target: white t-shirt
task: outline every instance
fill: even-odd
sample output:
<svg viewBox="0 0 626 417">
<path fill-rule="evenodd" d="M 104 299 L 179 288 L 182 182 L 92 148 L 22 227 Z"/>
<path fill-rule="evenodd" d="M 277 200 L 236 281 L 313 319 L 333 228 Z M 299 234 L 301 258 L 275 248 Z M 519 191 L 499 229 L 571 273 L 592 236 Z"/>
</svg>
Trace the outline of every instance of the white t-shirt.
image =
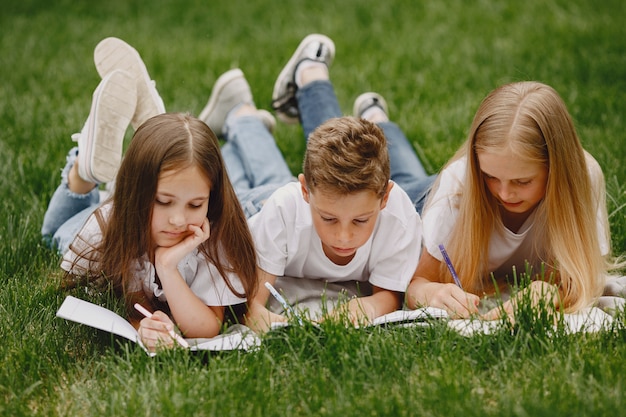
<svg viewBox="0 0 626 417">
<path fill-rule="evenodd" d="M 337 265 L 327 258 L 323 251 L 321 240 L 313 225 L 310 208 L 302 195 L 300 183 L 292 182 L 275 191 L 264 205 L 261 211 L 249 219 L 249 224 L 256 246 L 260 267 L 272 275 L 299 278 L 325 280 L 329 282 L 340 282 L 353 281 L 368 282 L 375 286 L 389 290 L 404 292 L 415 270 L 420 255 L 422 231 L 421 220 L 408 196 L 397 184 L 392 188 L 386 207 L 380 211 L 372 234 L 365 244 L 357 250 L 353 259 L 346 265 Z"/>
<path fill-rule="evenodd" d="M 208 262 L 202 253 L 196 249 L 184 257 L 177 267 L 183 278 L 194 294 L 208 306 L 222 306 L 233 305 L 245 302 L 245 298 L 241 298 L 232 293 L 214 265 Z M 63 270 L 79 275 L 87 272 L 89 265 L 89 261 L 77 255 L 89 247 L 88 243 L 92 245 L 99 243 L 102 238 L 102 232 L 96 216 L 92 214 L 78 234 L 69 250 L 64 254 L 61 264 Z M 165 294 L 155 279 L 155 268 L 148 260 L 147 254 L 136 261 L 130 291 L 138 291 L 142 289 L 147 296 L 157 298 L 163 302 L 167 301 Z M 231 273 L 228 278 L 230 282 L 237 291 L 243 293 L 243 286 L 238 276 Z M 101 211 L 105 221 L 107 220 L 111 209 L 111 204 L 105 204 Z"/>
<path fill-rule="evenodd" d="M 424 245 L 429 254 L 439 260 L 443 260 L 438 245 L 447 243 L 454 225 L 458 217 L 460 195 L 464 188 L 467 159 L 461 158 L 451 164 L 440 173 L 440 184 L 438 189 L 434 190 L 433 203 L 423 212 L 424 236 Z M 524 223 L 516 234 L 505 227 L 502 232 L 496 230 L 492 230 L 489 247 L 488 271 L 493 272 L 496 277 L 500 277 L 512 274 L 512 267 L 516 266 L 517 272 L 523 272 L 526 260 L 533 266 L 533 271 L 540 272 L 540 260 L 533 259 L 535 252 L 533 246 L 537 239 L 537 230 L 533 227 L 535 223 L 535 212 L 533 212 Z M 598 232 L 602 255 L 607 255 L 609 248 L 608 231 L 604 229 L 600 207 L 598 213 Z M 587 164 L 592 184 L 596 184 L 598 180 L 597 176 L 600 171 L 596 161 L 590 155 L 586 153 Z M 605 190 L 593 190 L 599 193 Z M 598 169 L 591 169 L 594 165 Z"/>
</svg>

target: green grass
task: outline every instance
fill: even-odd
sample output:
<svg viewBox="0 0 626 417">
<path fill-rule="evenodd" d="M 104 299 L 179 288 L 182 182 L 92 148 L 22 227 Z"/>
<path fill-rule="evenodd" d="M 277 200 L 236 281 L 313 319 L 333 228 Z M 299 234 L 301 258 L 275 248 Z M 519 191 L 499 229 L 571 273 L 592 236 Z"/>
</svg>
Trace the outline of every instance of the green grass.
<svg viewBox="0 0 626 417">
<path fill-rule="evenodd" d="M 480 100 L 496 86 L 509 81 L 534 79 L 553 85 L 566 101 L 585 147 L 598 159 L 606 175 L 613 248 L 617 254 L 626 254 L 626 52 L 626 4 L 622 1 L 450 1 L 433 2 L 345 0 L 332 3 L 296 1 L 112 1 L 3 1 L 0 19 L 0 255 L 0 415 L 277 415 L 421 415 L 430 416 L 619 415 L 626 405 L 626 336 L 621 315 L 614 333 L 549 336 L 539 330 L 543 323 L 531 323 L 515 332 L 465 339 L 438 325 L 430 329 L 348 330 L 329 324 L 322 335 L 301 328 L 271 336 L 259 351 L 250 353 L 192 354 L 174 350 L 150 359 L 134 344 L 121 344 L 106 334 L 54 318 L 64 295 L 58 291 L 58 257 L 41 246 L 39 229 L 49 199 L 56 186 L 71 134 L 82 127 L 98 77 L 92 62 L 93 47 L 105 36 L 118 36 L 138 48 L 170 111 L 200 112 L 218 75 L 231 68 L 241 66 L 250 82 L 258 107 L 269 108 L 274 79 L 302 37 L 316 31 L 334 38 L 338 52 L 331 73 L 343 111 L 350 114 L 353 100 L 364 90 L 381 92 L 390 104 L 391 116 L 404 129 L 431 172 L 437 171 L 463 140 Z M 294 173 L 298 173 L 304 147 L 300 127 L 278 125 L 276 139 Z"/>
</svg>

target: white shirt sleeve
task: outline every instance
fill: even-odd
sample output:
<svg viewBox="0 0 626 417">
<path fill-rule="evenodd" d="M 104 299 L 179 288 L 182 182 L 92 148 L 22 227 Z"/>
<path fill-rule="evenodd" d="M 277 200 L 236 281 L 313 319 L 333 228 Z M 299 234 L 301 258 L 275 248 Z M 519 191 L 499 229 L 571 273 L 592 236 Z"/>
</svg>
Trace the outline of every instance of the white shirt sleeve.
<svg viewBox="0 0 626 417">
<path fill-rule="evenodd" d="M 297 220 L 301 213 L 302 208 L 297 199 L 302 199 L 299 189 L 295 189 L 295 184 L 299 187 L 299 183 L 292 183 L 276 190 L 265 203 L 260 211 L 249 219 L 248 222 L 255 244 L 260 268 L 273 275 L 280 276 L 284 275 L 289 254 L 289 236 L 295 232 Z"/>
<path fill-rule="evenodd" d="M 91 214 L 70 245 L 68 249 L 62 258 L 61 265 L 61 269 L 78 276 L 84 275 L 88 274 L 89 270 L 98 268 L 97 263 L 91 262 L 87 259 L 89 257 L 89 253 L 95 246 L 99 245 L 102 239 L 102 231 L 97 216 L 99 212 L 103 219 L 107 221 L 112 205 L 107 203 Z"/>
<path fill-rule="evenodd" d="M 603 176 L 601 168 L 595 159 L 587 152 L 585 152 L 585 156 L 595 201 L 597 205 L 597 217 L 598 236 L 601 253 L 604 257 L 609 253 L 610 245 L 610 230 L 607 230 L 608 224 L 608 220 L 606 217 L 606 190 L 604 185 Z"/>
<path fill-rule="evenodd" d="M 389 290 L 401 292 L 405 291 L 415 271 L 420 256 L 422 239 L 422 221 L 409 197 L 396 183 L 391 191 L 387 206 L 380 212 L 377 226 L 374 231 L 369 263 L 369 281 L 372 285 Z"/>
<path fill-rule="evenodd" d="M 231 291 L 215 266 L 209 263 L 203 255 L 196 249 L 185 257 L 178 265 L 178 269 L 187 284 L 195 295 L 207 305 L 212 306 L 221 306 L 238 304 L 244 302 L 246 298 L 240 298 Z M 99 244 L 102 238 L 102 231 L 94 212 L 88 219 L 68 250 L 64 255 L 61 264 L 63 270 L 79 275 L 88 273 L 90 269 L 97 269 L 99 265 L 90 262 L 79 255 L 93 246 Z M 138 291 L 142 288 L 146 295 L 157 298 L 161 301 L 166 302 L 166 297 L 162 289 L 156 281 L 154 267 L 148 260 L 146 255 L 137 260 L 133 269 L 133 277 L 130 287 L 130 291 Z M 238 276 L 231 273 L 228 278 L 238 292 L 243 293 L 243 286 Z M 105 222 L 110 212 L 111 205 L 104 205 L 102 212 Z"/>
<path fill-rule="evenodd" d="M 454 225 L 458 217 L 460 194 L 463 188 L 465 175 L 466 159 L 459 159 L 451 164 L 439 174 L 439 187 L 434 191 L 431 202 L 425 209 L 422 216 L 424 231 L 424 245 L 429 254 L 440 261 L 444 260 L 438 248 L 439 244 L 447 244 Z"/>
</svg>

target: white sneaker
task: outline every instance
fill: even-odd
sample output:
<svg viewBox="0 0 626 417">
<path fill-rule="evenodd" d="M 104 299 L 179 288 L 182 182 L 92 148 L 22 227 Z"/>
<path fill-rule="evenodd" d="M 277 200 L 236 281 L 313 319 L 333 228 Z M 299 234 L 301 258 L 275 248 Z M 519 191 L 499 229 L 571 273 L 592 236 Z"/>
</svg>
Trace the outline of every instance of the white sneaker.
<svg viewBox="0 0 626 417">
<path fill-rule="evenodd" d="M 135 111 L 137 99 L 134 79 L 126 71 L 114 70 L 103 78 L 93 94 L 91 110 L 83 128 L 79 134 L 72 135 L 72 139 L 78 142 L 78 174 L 84 180 L 98 184 L 110 182 L 114 179 L 122 159 L 123 143 L 126 130 Z"/>
<path fill-rule="evenodd" d="M 368 119 L 367 114 L 364 118 L 364 114 L 369 110 L 375 107 L 379 109 L 384 113 L 384 117 L 388 120 L 388 108 L 387 104 L 385 100 L 380 94 L 373 92 L 367 92 L 358 96 L 355 100 L 353 107 L 353 114 L 355 117 Z"/>
<path fill-rule="evenodd" d="M 163 102 L 156 89 L 155 83 L 150 77 L 145 65 L 137 51 L 131 46 L 125 42 L 115 37 L 108 37 L 99 42 L 94 51 L 94 60 L 97 71 L 103 78 L 112 71 L 116 69 L 120 69 L 129 73 L 135 79 L 137 95 L 137 104 L 136 109 L 131 121 L 134 130 L 137 130 L 139 126 L 148 119 L 159 114 L 165 113 L 165 107 Z"/>
<path fill-rule="evenodd" d="M 324 63 L 329 68 L 335 56 L 335 46 L 333 41 L 325 35 L 317 34 L 312 34 L 305 37 L 301 42 L 294 53 L 280 73 L 275 83 L 272 98 L 272 106 L 280 120 L 288 124 L 294 124 L 299 122 L 299 111 L 296 96 L 297 86 L 294 79 L 297 66 L 304 60 L 310 60 Z"/>
<path fill-rule="evenodd" d="M 232 69 L 221 75 L 216 81 L 212 90 L 211 95 L 204 109 L 200 112 L 199 119 L 205 122 L 218 137 L 223 137 L 225 124 L 226 119 L 230 111 L 240 104 L 246 104 L 254 106 L 254 101 L 250 87 L 243 73 L 240 69 Z M 271 133 L 275 126 L 275 119 L 267 110 L 257 110 L 255 116 L 259 118 Z"/>
</svg>

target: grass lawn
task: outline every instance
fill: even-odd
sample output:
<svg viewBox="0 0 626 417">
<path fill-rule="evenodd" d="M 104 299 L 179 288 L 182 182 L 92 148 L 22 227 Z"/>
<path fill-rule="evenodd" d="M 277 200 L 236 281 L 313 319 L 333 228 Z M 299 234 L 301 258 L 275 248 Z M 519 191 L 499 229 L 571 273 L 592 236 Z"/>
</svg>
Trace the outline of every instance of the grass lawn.
<svg viewBox="0 0 626 417">
<path fill-rule="evenodd" d="M 111 0 L 107 2 L 75 1 L 4 0 L 0 17 L 0 319 L 0 415 L 74 415 L 359 416 L 371 415 L 414 416 L 616 416 L 626 410 L 626 331 L 620 314 L 614 331 L 597 334 L 549 335 L 542 320 L 521 322 L 515 332 L 465 338 L 438 324 L 428 329 L 358 330 L 327 324 L 322 334 L 303 328 L 272 334 L 258 351 L 248 353 L 194 354 L 176 350 L 150 358 L 133 344 L 123 343 L 107 334 L 54 318 L 65 295 L 59 291 L 59 257 L 42 245 L 39 231 L 49 198 L 56 187 L 72 133 L 79 131 L 88 113 L 93 91 L 100 79 L 93 64 L 93 47 L 105 36 L 118 36 L 138 48 L 169 110 L 200 113 L 219 74 L 238 66 L 247 74 L 258 107 L 269 109 L 274 80 L 302 37 L 316 31 L 334 38 L 338 52 L 330 72 L 344 113 L 351 113 L 353 100 L 363 91 L 378 91 L 389 101 L 391 117 L 405 130 L 430 172 L 436 172 L 464 139 L 480 100 L 497 85 L 516 80 L 538 80 L 551 85 L 562 95 L 574 119 L 583 144 L 599 162 L 605 172 L 614 253 L 626 254 L 626 27 L 626 3 L 621 0 L 495 1 L 480 0 L 406 1 L 341 0 L 336 2 L 274 1 L 165 1 Z M 304 145 L 300 126 L 278 125 L 275 137 L 294 173 L 299 172 Z M 76 291 L 74 295 L 111 305 L 105 297 Z"/>
</svg>

